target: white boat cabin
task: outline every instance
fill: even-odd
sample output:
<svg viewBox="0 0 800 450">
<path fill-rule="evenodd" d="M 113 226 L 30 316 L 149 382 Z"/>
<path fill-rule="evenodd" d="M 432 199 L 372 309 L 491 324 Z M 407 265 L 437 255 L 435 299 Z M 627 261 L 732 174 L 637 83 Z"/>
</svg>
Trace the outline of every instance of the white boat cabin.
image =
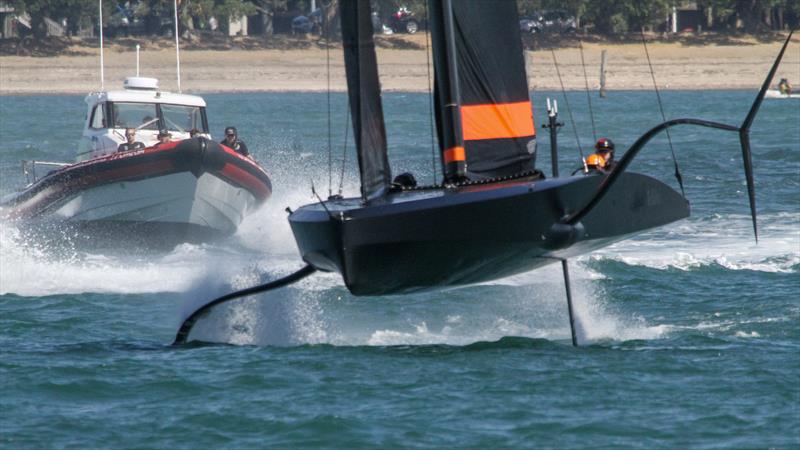
<svg viewBox="0 0 800 450">
<path fill-rule="evenodd" d="M 208 127 L 205 100 L 199 96 L 170 93 L 158 90 L 158 79 L 142 77 L 130 77 L 125 79 L 122 90 L 91 93 L 84 99 L 88 106 L 86 122 L 77 156 L 78 161 L 89 159 L 116 152 L 119 145 L 125 141 L 125 128 L 136 128 L 136 140 L 148 147 L 158 143 L 157 136 L 160 129 L 165 129 L 169 131 L 173 140 L 188 139 L 191 129 L 197 129 L 204 137 L 211 138 Z"/>
</svg>

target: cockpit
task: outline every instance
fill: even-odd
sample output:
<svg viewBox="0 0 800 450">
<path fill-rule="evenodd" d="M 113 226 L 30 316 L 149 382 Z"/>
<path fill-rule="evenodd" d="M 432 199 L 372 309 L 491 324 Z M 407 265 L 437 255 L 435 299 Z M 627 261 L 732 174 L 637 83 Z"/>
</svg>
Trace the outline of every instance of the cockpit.
<svg viewBox="0 0 800 450">
<path fill-rule="evenodd" d="M 125 130 L 132 127 L 135 131 L 136 140 L 148 147 L 156 143 L 159 130 L 167 130 L 172 136 L 174 140 L 187 139 L 193 129 L 210 139 L 205 103 L 201 97 L 158 91 L 157 80 L 145 78 L 128 78 L 125 83 L 125 90 L 93 93 L 86 97 L 88 107 L 87 120 L 78 154 L 78 160 L 84 160 L 115 152 L 120 144 L 125 141 Z"/>
</svg>

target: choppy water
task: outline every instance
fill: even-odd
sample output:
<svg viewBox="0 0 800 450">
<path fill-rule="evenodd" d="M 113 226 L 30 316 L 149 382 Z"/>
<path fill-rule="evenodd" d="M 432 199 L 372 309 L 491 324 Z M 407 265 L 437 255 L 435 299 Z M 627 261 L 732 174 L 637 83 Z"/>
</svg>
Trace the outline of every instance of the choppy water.
<svg viewBox="0 0 800 450">
<path fill-rule="evenodd" d="M 101 254 L 68 248 L 51 249 L 23 236 L 14 224 L 0 224 L 0 448 L 196 448 L 409 446 L 414 447 L 758 447 L 797 448 L 800 442 L 800 101 L 767 100 L 752 130 L 760 230 L 758 246 L 753 241 L 740 153 L 735 135 L 684 126 L 672 134 L 693 210 L 691 218 L 576 260 L 571 267 L 582 348 L 571 348 L 561 272 L 553 267 L 478 286 L 411 296 L 355 299 L 333 274 L 319 274 L 270 295 L 270 303 L 247 299 L 216 313 L 197 328 L 199 337 L 237 345 L 169 346 L 181 318 L 192 305 L 217 294 L 283 275 L 301 266 L 283 208 L 311 202 L 311 179 L 321 191 L 337 190 L 345 122 L 345 96 L 332 95 L 334 171 L 328 172 L 326 94 L 207 95 L 211 125 L 218 137 L 225 125 L 234 125 L 273 178 L 274 196 L 262 210 L 247 219 L 235 236 L 217 244 L 179 246 L 169 252 Z M 23 184 L 19 159 L 69 159 L 79 135 L 85 111 L 80 96 L 0 97 L 0 196 Z M 422 182 L 432 181 L 427 96 L 414 94 L 385 95 L 394 172 L 412 170 Z M 626 148 L 639 134 L 660 121 L 654 94 L 647 92 L 612 92 L 606 100 L 594 99 L 598 132 Z M 664 92 L 665 107 L 669 117 L 695 116 L 736 124 L 743 119 L 754 92 Z M 667 141 L 662 135 L 631 168 L 674 183 Z M 593 140 L 583 92 L 570 95 L 585 153 Z M 562 173 L 578 165 L 575 140 L 569 122 L 560 135 Z M 350 148 L 345 173 L 344 194 L 357 193 L 354 157 Z M 539 166 L 549 169 L 547 138 L 541 130 Z M 544 123 L 544 93 L 534 93 L 537 122 Z M 570 119 L 561 100 L 562 120 Z"/>
</svg>

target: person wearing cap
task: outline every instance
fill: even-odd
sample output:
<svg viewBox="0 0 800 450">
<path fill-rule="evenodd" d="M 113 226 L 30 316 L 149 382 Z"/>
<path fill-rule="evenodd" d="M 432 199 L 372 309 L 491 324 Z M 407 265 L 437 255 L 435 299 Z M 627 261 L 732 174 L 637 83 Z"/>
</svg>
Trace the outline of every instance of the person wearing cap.
<svg viewBox="0 0 800 450">
<path fill-rule="evenodd" d="M 136 141 L 136 128 L 126 128 L 125 132 L 126 142 L 119 145 L 117 151 L 121 152 L 146 148 L 142 142 Z"/>
<path fill-rule="evenodd" d="M 225 137 L 220 143 L 232 149 L 238 153 L 244 156 L 249 156 L 249 152 L 247 147 L 243 140 L 238 138 L 238 134 L 235 127 L 230 126 L 225 129 Z"/>
<path fill-rule="evenodd" d="M 171 135 L 168 130 L 164 129 L 160 129 L 158 134 L 157 136 L 158 142 L 156 146 L 167 143 L 171 142 Z"/>
</svg>

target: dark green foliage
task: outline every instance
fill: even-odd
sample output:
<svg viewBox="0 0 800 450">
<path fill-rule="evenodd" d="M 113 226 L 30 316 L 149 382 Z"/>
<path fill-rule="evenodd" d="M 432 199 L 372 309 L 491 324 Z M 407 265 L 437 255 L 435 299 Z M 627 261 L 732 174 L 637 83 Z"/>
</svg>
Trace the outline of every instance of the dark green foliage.
<svg viewBox="0 0 800 450">
<path fill-rule="evenodd" d="M 613 34 L 646 29 L 656 29 L 664 24 L 666 18 L 672 7 L 683 3 L 676 0 L 517 0 L 518 8 L 522 16 L 545 10 L 563 10 L 577 18 L 578 28 L 602 34 Z M 797 25 L 800 18 L 800 0 L 700 0 L 695 3 L 705 19 L 706 29 L 732 30 L 743 29 L 749 32 L 756 32 L 770 29 L 782 29 Z M 253 14 L 260 10 L 270 12 L 293 11 L 309 12 L 311 0 L 181 0 L 179 8 L 180 21 L 184 25 L 193 24 L 195 28 L 203 26 L 212 15 L 222 24 L 228 17 Z M 46 35 L 45 16 L 56 20 L 67 19 L 69 32 L 74 33 L 78 27 L 98 22 L 98 0 L 6 0 L 11 6 L 30 15 L 34 37 L 40 39 Z M 426 0 L 371 0 L 381 19 L 385 20 L 400 7 L 407 7 L 416 17 L 424 18 L 426 13 Z M 142 0 L 134 10 L 138 17 L 171 16 L 173 0 Z M 107 25 L 111 15 L 123 1 L 103 0 L 104 21 Z M 336 0 L 316 0 L 316 6 L 331 3 L 335 6 Z M 491 1 L 487 0 L 455 0 L 460 1 Z"/>
</svg>

